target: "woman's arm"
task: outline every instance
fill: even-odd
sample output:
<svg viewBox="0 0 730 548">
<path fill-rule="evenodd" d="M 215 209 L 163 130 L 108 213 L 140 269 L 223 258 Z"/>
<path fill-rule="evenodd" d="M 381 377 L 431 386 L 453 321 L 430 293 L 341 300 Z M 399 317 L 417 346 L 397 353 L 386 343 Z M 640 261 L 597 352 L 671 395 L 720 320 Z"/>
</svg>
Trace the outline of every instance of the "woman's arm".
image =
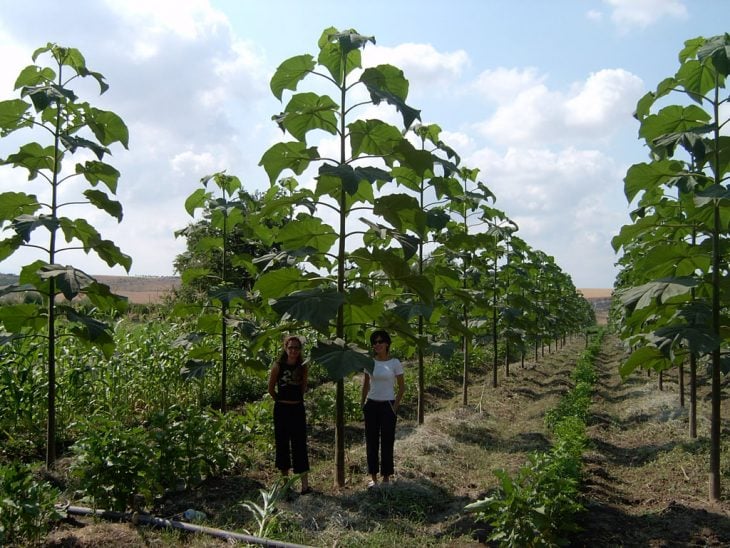
<svg viewBox="0 0 730 548">
<path fill-rule="evenodd" d="M 275 402 L 277 398 L 276 389 L 276 384 L 278 379 L 279 373 L 279 364 L 274 364 L 271 369 L 268 381 L 268 393 Z"/>
<path fill-rule="evenodd" d="M 394 409 L 397 410 L 399 407 L 400 403 L 405 391 L 404 374 L 396 374 L 397 391 L 394 405 Z"/>
<path fill-rule="evenodd" d="M 370 378 L 367 373 L 363 373 L 363 379 L 361 395 L 361 406 L 364 406 L 369 391 L 370 385 Z"/>
</svg>

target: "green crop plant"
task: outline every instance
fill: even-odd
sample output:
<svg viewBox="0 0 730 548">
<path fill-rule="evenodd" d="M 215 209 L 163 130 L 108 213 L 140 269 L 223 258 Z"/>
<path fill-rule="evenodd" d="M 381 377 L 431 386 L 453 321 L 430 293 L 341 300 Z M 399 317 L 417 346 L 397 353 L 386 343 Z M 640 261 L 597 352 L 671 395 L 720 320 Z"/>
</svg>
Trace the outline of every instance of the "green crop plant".
<svg viewBox="0 0 730 548">
<path fill-rule="evenodd" d="M 107 357 L 113 352 L 114 342 L 109 327 L 92 313 L 71 303 L 82 295 L 97 309 L 123 311 L 127 304 L 125 299 L 111 293 L 108 287 L 75 267 L 58 264 L 59 254 L 65 250 L 80 249 L 87 253 L 93 251 L 109 266 L 121 265 L 129 272 L 132 260 L 112 242 L 104 239 L 84 217 L 73 218 L 62 215 L 81 204 L 89 204 L 122 221 L 122 205 L 110 196 L 116 194 L 119 172 L 104 161 L 114 143 L 128 147 L 128 130 L 122 119 L 112 112 L 99 109 L 80 99 L 69 85 L 79 78 L 91 78 L 97 82 L 102 94 L 108 87 L 102 74 L 88 70 L 83 55 L 76 49 L 49 43 L 32 54 L 34 63 L 43 55 L 51 56 L 51 66 L 31 65 L 22 70 L 14 84 L 21 97 L 0 102 L 0 136 L 16 132 L 37 134 L 45 143 L 33 141 L 21 146 L 18 151 L 0 160 L 0 164 L 27 170 L 29 183 L 39 187 L 38 195 L 19 191 L 0 193 L 0 227 L 11 232 L 11 236 L 0 241 L 0 261 L 22 248 L 35 248 L 46 256 L 25 266 L 20 273 L 19 282 L 0 291 L 0 296 L 15 292 L 35 291 L 42 296 L 42 303 L 25 303 L 3 306 L 0 310 L 0 323 L 9 335 L 1 339 L 6 346 L 13 338 L 28 337 L 45 340 L 48 383 L 47 413 L 46 465 L 51 468 L 56 458 L 56 370 L 57 344 L 62 336 L 77 337 L 101 348 Z M 79 162 L 69 168 L 63 163 L 81 152 L 93 154 L 95 158 Z M 90 187 L 78 195 L 70 182 L 84 178 Z M 45 231 L 43 236 L 36 233 L 40 229 Z"/>
</svg>

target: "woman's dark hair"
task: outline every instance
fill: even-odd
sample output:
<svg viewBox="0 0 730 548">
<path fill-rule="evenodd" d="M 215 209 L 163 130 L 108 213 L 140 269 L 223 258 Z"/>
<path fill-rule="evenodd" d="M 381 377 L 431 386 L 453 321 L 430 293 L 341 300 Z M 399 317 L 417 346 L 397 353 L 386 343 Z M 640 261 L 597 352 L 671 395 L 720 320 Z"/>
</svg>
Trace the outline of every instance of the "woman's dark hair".
<svg viewBox="0 0 730 548">
<path fill-rule="evenodd" d="M 300 350 L 296 363 L 298 366 L 304 362 L 303 351 L 303 338 L 295 335 L 290 335 L 285 337 L 283 343 L 284 349 L 276 362 L 280 365 L 287 365 L 288 355 L 286 351 L 286 347 L 290 341 L 295 340 L 300 346 Z"/>
<path fill-rule="evenodd" d="M 389 348 L 390 344 L 391 344 L 391 340 L 390 336 L 387 331 L 383 330 L 375 330 L 370 336 L 370 342 L 371 346 L 374 345 L 375 341 L 378 339 L 384 340 Z"/>
</svg>

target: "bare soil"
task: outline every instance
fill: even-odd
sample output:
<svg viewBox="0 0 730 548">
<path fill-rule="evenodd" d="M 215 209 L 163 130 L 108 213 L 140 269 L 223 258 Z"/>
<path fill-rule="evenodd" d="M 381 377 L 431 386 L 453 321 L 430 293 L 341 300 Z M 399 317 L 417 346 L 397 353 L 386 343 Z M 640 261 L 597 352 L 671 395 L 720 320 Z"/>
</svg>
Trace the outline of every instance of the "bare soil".
<svg viewBox="0 0 730 548">
<path fill-rule="evenodd" d="M 458 379 L 448 379 L 428 392 L 425 424 L 415 422 L 415 393 L 410 386 L 398 426 L 396 449 L 397 480 L 386 489 L 367 490 L 362 425 L 349 423 L 346 430 L 347 484 L 341 488 L 333 486 L 333 434 L 329 426 L 314 426 L 310 439 L 312 495 L 295 495 L 280 506 L 280 528 L 275 538 L 309 546 L 483 546 L 490 527 L 464 511 L 464 505 L 494 492 L 498 481 L 492 470 L 500 468 L 512 473 L 524 464 L 529 453 L 548 449 L 551 441 L 542 417 L 571 386 L 571 372 L 586 343 L 578 336 L 559 349 L 548 349 L 524 363 L 511 364 L 509 377 L 501 367 L 497 388 L 492 387 L 490 371 L 472 373 L 465 406 Z M 708 386 L 701 384 L 697 440 L 688 438 L 687 410 L 679 405 L 676 378 L 663 377 L 663 391 L 658 389 L 657 376 L 638 373 L 622 383 L 617 371 L 624 353 L 615 338 L 607 337 L 597 364 L 599 374 L 588 429 L 591 444 L 584 456 L 585 472 L 582 501 L 586 509 L 578 518 L 583 530 L 571 539 L 571 546 L 730 546 L 730 500 L 708 503 Z M 255 528 L 250 515 L 241 509 L 240 501 L 258 499 L 260 489 L 272 484 L 277 475 L 267 460 L 239 475 L 210 480 L 196 490 L 172 495 L 152 510 L 158 516 L 171 518 L 192 507 L 207 513 L 206 525 L 239 532 Z M 163 532 L 130 524 L 75 518 L 63 523 L 47 538 L 46 546 L 223 546 L 228 542 L 209 535 Z M 723 455 L 723 492 L 730 490 L 727 461 Z"/>
</svg>

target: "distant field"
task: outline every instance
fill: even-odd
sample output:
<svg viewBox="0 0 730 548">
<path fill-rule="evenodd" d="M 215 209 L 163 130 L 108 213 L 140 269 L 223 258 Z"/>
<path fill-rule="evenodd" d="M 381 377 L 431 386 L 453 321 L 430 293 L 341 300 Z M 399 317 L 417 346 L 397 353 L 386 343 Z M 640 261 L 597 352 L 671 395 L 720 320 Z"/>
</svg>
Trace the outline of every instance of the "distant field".
<svg viewBox="0 0 730 548">
<path fill-rule="evenodd" d="M 142 304 L 157 303 L 161 301 L 164 296 L 180 285 L 180 278 L 176 276 L 121 276 L 95 275 L 97 280 L 110 286 L 113 292 L 127 297 L 133 303 Z M 609 299 L 613 290 L 609 288 L 580 288 L 578 289 L 588 300 Z M 0 284 L 1 285 L 17 282 L 17 277 L 12 276 Z"/>
<path fill-rule="evenodd" d="M 610 298 L 613 291 L 613 289 L 607 288 L 581 288 L 577 290 L 584 294 L 584 298 L 591 299 Z"/>
<path fill-rule="evenodd" d="M 173 276 L 118 276 L 98 275 L 94 277 L 99 281 L 109 286 L 114 293 L 127 297 L 131 303 L 142 304 L 160 303 L 164 296 L 180 285 L 180 278 Z"/>
</svg>

